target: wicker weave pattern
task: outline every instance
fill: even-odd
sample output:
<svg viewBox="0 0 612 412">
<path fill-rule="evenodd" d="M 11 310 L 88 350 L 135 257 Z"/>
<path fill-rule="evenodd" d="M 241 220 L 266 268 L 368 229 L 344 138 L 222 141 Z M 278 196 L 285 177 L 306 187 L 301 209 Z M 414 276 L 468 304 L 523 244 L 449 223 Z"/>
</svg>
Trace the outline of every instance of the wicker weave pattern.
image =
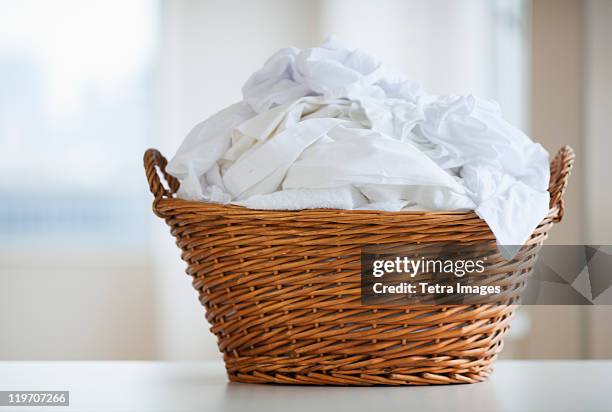
<svg viewBox="0 0 612 412">
<path fill-rule="evenodd" d="M 149 149 L 144 156 L 146 175 L 154 198 L 153 211 L 166 221 L 181 250 L 193 282 L 224 357 L 229 379 L 233 381 L 263 383 L 356 385 L 419 385 L 479 382 L 489 376 L 492 362 L 502 348 L 502 340 L 515 310 L 513 296 L 506 296 L 502 305 L 385 307 L 368 307 L 360 304 L 360 247 L 375 244 L 414 244 L 420 241 L 495 242 L 487 225 L 472 212 L 399 212 L 328 210 L 280 211 L 258 211 L 237 207 L 185 201 L 174 197 L 179 182 L 165 172 L 166 160 L 157 150 Z M 560 221 L 563 214 L 562 197 L 574 158 L 573 151 L 567 146 L 561 149 L 551 164 L 551 202 L 549 214 L 535 231 L 516 265 L 499 268 L 493 276 L 503 276 L 518 287 L 525 281 L 526 270 L 554 222 Z M 168 187 L 163 187 L 157 169 L 164 175 Z"/>
</svg>

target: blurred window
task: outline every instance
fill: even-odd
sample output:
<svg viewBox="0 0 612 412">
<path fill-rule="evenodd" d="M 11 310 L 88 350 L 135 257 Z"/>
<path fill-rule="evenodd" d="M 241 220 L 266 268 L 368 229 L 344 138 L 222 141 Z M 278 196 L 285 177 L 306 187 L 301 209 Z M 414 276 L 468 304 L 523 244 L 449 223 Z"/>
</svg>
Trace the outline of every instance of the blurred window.
<svg viewBox="0 0 612 412">
<path fill-rule="evenodd" d="M 55 0 L 51 1 L 0 1 L 0 163 L 2 200 L 0 204 L 0 243 L 3 247 L 72 246 L 102 248 L 143 248 L 149 199 L 146 195 L 141 158 L 152 132 L 154 85 L 153 69 L 156 54 L 157 20 L 157 2 L 148 0 L 108 1 Z"/>
</svg>

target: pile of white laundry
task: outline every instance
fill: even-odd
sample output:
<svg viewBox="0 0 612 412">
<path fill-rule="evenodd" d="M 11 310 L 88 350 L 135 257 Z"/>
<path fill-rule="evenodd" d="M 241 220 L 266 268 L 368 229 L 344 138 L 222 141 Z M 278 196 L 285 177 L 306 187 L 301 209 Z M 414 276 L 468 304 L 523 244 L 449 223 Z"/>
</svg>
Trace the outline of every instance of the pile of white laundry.
<svg viewBox="0 0 612 412">
<path fill-rule="evenodd" d="M 473 210 L 486 221 L 501 245 L 522 245 L 548 212 L 549 200 L 548 186 L 549 180 L 548 153 L 523 133 L 503 120 L 499 106 L 494 102 L 470 96 L 436 96 L 426 94 L 417 83 L 385 71 L 380 61 L 359 50 L 346 49 L 332 39 L 319 47 L 308 49 L 285 48 L 277 52 L 243 86 L 243 101 L 230 106 L 195 127 L 189 134 L 168 166 L 168 171 L 181 181 L 178 197 L 185 199 L 239 205 L 254 209 L 295 210 L 317 208 L 438 211 Z"/>
</svg>

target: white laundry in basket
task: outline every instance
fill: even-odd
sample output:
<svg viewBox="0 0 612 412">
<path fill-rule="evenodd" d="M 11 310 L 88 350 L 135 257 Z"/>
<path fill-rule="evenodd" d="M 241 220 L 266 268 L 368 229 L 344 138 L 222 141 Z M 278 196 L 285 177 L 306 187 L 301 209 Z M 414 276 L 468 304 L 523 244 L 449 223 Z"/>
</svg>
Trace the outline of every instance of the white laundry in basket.
<svg viewBox="0 0 612 412">
<path fill-rule="evenodd" d="M 185 199 L 242 205 L 248 208 L 294 210 L 316 208 L 398 210 L 473 210 L 488 223 L 500 245 L 522 245 L 548 212 L 548 153 L 538 144 L 504 120 L 497 103 L 472 96 L 428 96 L 417 83 L 386 72 L 381 62 L 361 51 L 344 48 L 332 39 L 319 47 L 310 49 L 286 48 L 276 53 L 243 86 L 243 101 L 231 106 L 196 126 L 187 137 L 168 166 L 168 171 L 182 182 L 177 196 Z"/>
</svg>

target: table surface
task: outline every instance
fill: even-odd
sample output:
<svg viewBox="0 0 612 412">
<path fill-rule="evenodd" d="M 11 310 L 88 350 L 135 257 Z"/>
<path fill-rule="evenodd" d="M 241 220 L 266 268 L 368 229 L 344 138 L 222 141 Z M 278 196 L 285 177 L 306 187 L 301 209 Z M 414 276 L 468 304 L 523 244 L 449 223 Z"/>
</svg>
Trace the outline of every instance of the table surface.
<svg viewBox="0 0 612 412">
<path fill-rule="evenodd" d="M 0 407 L 1 411 L 63 411 L 244 411 L 289 412 L 410 410 L 415 411 L 589 411 L 612 411 L 612 361 L 498 361 L 492 377 L 486 382 L 477 384 L 421 387 L 320 387 L 228 383 L 222 363 L 203 362 L 175 363 L 130 361 L 126 362 L 0 362 L 0 390 L 70 390 L 70 407 Z"/>
</svg>

